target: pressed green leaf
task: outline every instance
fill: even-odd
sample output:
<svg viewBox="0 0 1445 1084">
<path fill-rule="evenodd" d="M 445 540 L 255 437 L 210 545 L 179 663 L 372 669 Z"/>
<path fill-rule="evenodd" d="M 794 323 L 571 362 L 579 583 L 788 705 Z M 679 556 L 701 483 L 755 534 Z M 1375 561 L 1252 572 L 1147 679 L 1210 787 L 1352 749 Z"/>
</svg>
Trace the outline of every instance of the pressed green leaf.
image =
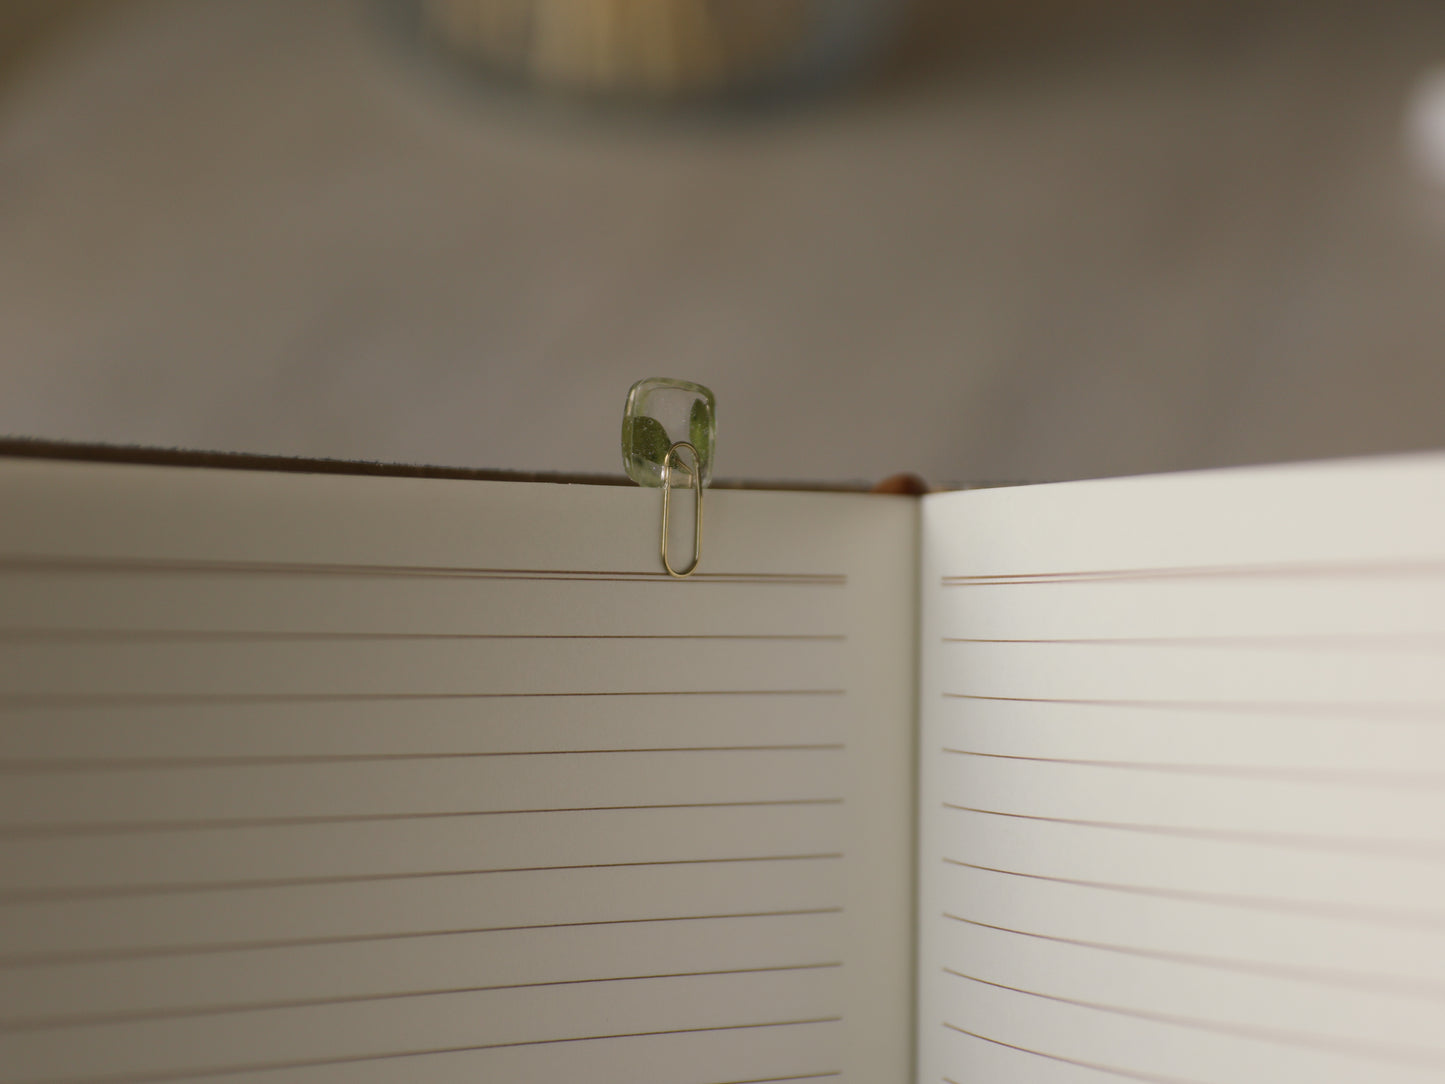
<svg viewBox="0 0 1445 1084">
<path fill-rule="evenodd" d="M 663 425 L 655 419 L 645 416 L 638 416 L 629 419 L 628 449 L 630 456 L 657 465 L 660 469 L 672 443 Z"/>
<path fill-rule="evenodd" d="M 692 405 L 689 418 L 689 436 L 690 442 L 698 452 L 700 469 L 706 471 L 706 464 L 710 464 L 712 455 L 712 424 L 711 413 L 705 400 L 697 398 Z"/>
</svg>

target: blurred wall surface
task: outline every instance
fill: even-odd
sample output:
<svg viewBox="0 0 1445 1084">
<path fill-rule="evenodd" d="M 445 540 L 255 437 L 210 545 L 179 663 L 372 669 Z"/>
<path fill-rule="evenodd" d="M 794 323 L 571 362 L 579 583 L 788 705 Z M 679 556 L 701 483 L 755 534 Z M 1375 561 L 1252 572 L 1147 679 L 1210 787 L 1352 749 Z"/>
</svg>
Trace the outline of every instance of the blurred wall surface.
<svg viewBox="0 0 1445 1084">
<path fill-rule="evenodd" d="M 939 482 L 979 478 L 1062 478 L 1445 446 L 1445 194 L 1419 175 L 1404 147 L 1401 118 L 1420 74 L 1445 58 L 1445 6 L 1416 0 L 1128 3 L 939 0 L 887 73 L 835 100 L 755 118 L 638 117 L 545 107 L 454 82 L 407 51 L 370 6 L 338 0 L 112 0 L 106 3 L 0 0 L 0 432 L 44 437 L 497 467 L 615 472 L 622 395 L 642 375 L 675 375 L 712 385 L 720 402 L 721 475 L 854 480 L 912 468 Z"/>
</svg>

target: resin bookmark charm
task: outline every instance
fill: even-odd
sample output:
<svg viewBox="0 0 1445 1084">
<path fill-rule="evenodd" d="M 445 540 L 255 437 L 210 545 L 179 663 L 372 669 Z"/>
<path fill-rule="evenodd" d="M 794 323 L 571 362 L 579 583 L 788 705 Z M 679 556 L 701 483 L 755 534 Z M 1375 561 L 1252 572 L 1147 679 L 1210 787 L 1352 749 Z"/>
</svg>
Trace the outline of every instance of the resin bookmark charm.
<svg viewBox="0 0 1445 1084">
<path fill-rule="evenodd" d="M 698 568 L 701 552 L 703 491 L 711 480 L 716 431 L 715 397 L 709 389 L 697 384 L 660 378 L 650 378 L 635 383 L 628 394 L 622 429 L 622 452 L 626 474 L 638 484 L 664 490 L 660 552 L 665 571 L 675 578 L 686 578 Z M 683 570 L 676 569 L 669 558 L 672 499 L 672 490 L 680 485 L 695 491 L 692 563 Z"/>
</svg>

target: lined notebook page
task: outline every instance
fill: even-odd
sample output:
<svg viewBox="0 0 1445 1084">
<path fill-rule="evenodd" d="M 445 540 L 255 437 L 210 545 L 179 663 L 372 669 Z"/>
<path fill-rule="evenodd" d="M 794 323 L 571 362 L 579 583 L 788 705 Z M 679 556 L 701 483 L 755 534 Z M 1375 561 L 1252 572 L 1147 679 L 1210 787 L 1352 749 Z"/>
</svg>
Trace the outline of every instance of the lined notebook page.
<svg viewBox="0 0 1445 1084">
<path fill-rule="evenodd" d="M 924 518 L 920 1080 L 925 1083 L 1133 1081 L 1202 1084 L 1445 1080 L 1445 458 L 1422 458 L 962 493 L 927 499 Z"/>
<path fill-rule="evenodd" d="M 19 461 L 0 466 L 0 1076 L 11 1084 L 212 1080 L 282 1084 L 487 1081 L 646 1084 L 849 1080 L 903 1084 L 909 1065 L 911 727 L 915 502 L 887 497 L 719 492 L 709 495 L 705 570 L 684 584 L 657 574 L 658 493 L 624 488 L 313 476 Z"/>
</svg>

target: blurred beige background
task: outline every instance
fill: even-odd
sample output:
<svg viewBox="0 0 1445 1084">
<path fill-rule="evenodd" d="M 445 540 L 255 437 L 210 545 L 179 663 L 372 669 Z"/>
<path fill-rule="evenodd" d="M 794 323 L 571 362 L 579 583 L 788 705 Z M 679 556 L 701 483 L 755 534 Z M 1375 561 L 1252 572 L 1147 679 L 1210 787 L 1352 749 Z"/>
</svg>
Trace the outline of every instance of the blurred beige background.
<svg viewBox="0 0 1445 1084">
<path fill-rule="evenodd" d="M 674 375 L 709 383 L 719 395 L 721 475 L 851 480 L 912 468 L 935 480 L 1077 477 L 1445 446 L 1445 195 L 1420 177 L 1405 150 L 1402 117 L 1420 73 L 1445 59 L 1445 5 L 1415 1 L 1103 3 L 944 0 L 927 13 L 889 75 L 843 100 L 766 119 L 711 125 L 563 116 L 461 89 L 410 62 L 364 9 L 342 0 L 0 0 L 0 433 L 489 467 L 616 472 L 619 411 L 628 384 L 644 375 Z"/>
</svg>

